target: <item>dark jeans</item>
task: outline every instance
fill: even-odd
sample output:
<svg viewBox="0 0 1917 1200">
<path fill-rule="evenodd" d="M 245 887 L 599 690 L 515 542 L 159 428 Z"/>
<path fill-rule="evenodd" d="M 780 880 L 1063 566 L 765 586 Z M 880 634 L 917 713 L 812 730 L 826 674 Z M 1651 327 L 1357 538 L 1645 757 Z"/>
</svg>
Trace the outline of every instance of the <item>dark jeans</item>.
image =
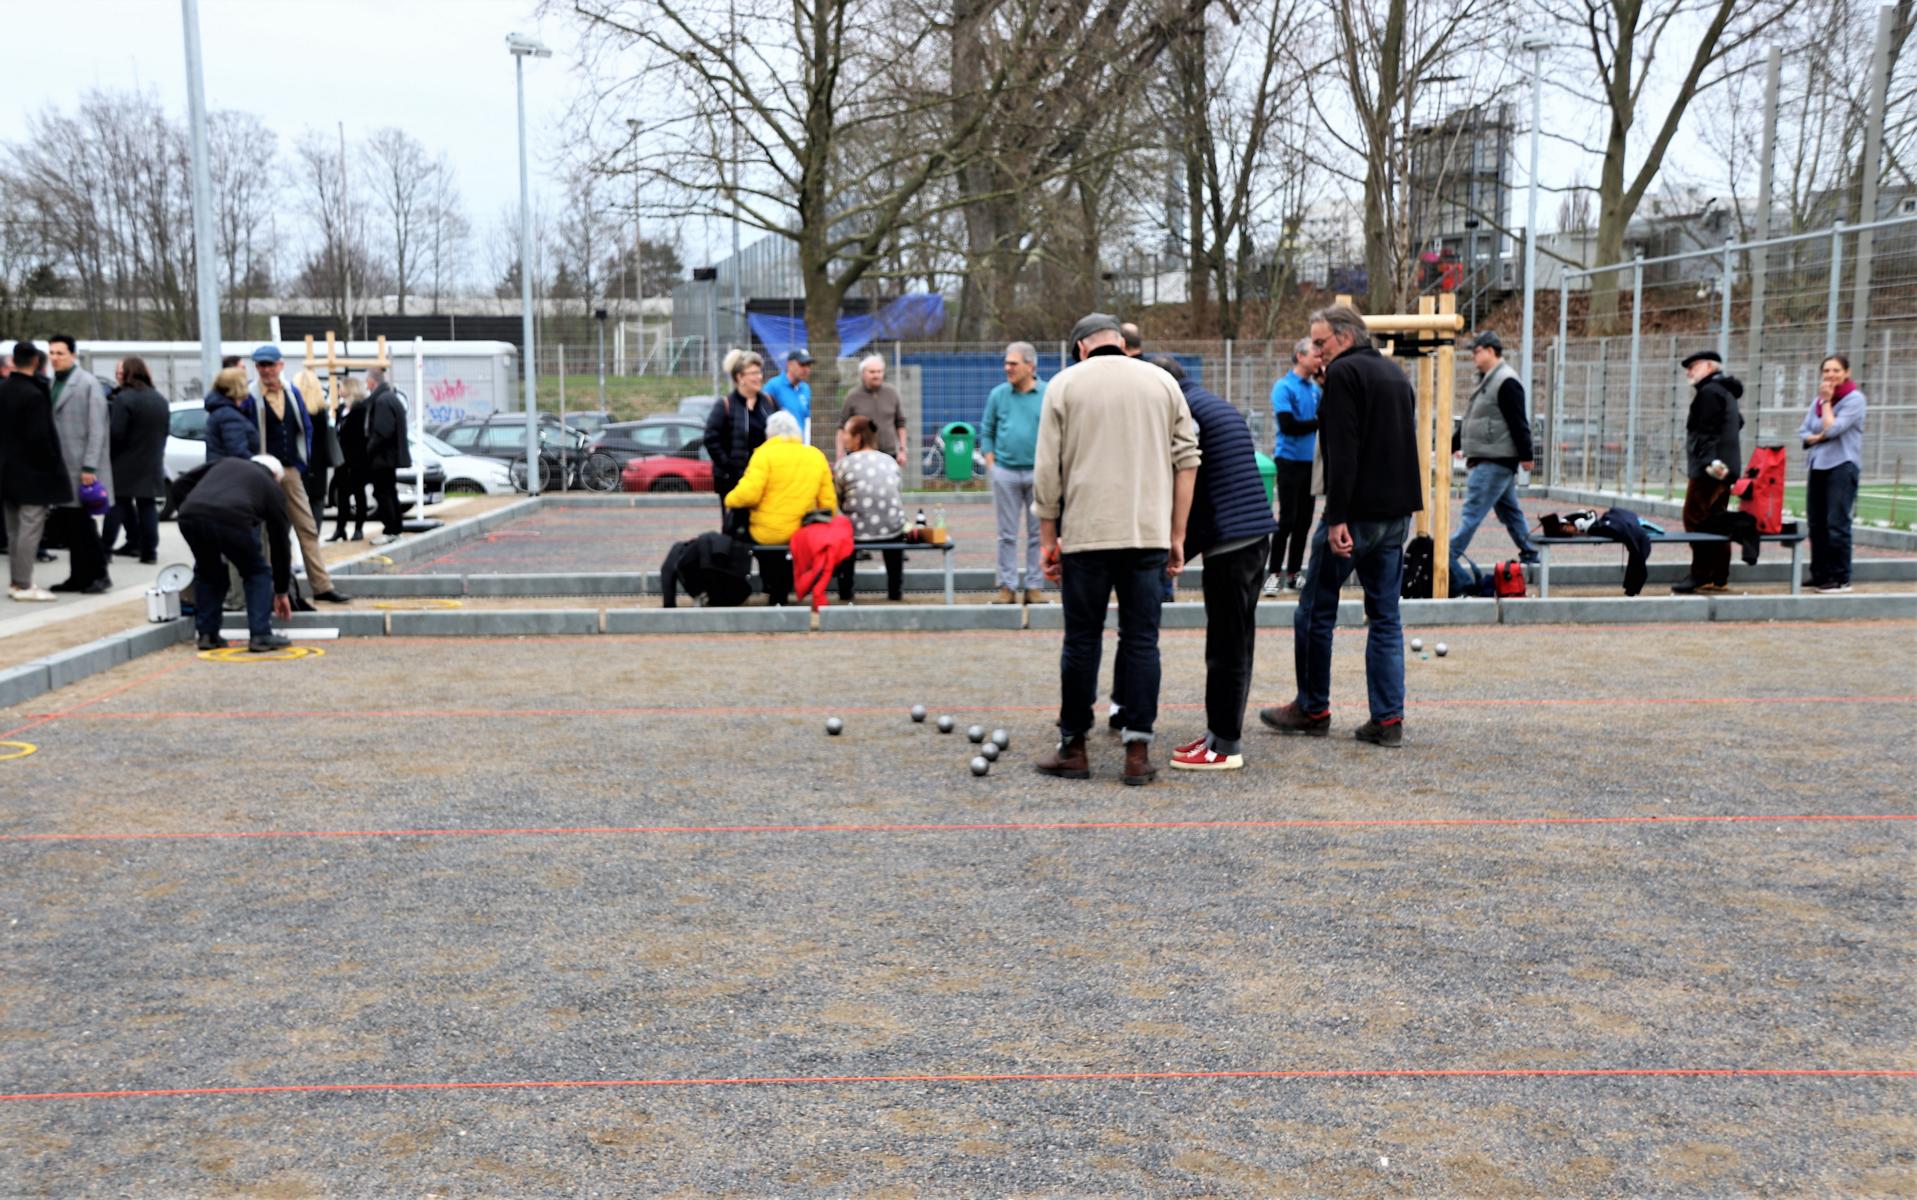
<svg viewBox="0 0 1917 1200">
<path fill-rule="evenodd" d="M 1808 479 L 1806 524 L 1811 553 L 1810 580 L 1813 587 L 1846 585 L 1850 583 L 1852 555 L 1852 525 L 1859 484 L 1859 467 L 1847 462 L 1832 468 L 1810 470 Z"/>
<path fill-rule="evenodd" d="M 375 466 L 367 468 L 367 477 L 372 489 L 376 515 L 383 525 L 383 532 L 390 537 L 399 536 L 403 531 L 403 527 L 397 493 L 396 468 Z"/>
<path fill-rule="evenodd" d="M 1405 543 L 1410 524 L 1409 516 L 1383 521 L 1350 522 L 1353 554 L 1344 557 L 1329 552 L 1327 528 L 1321 524 L 1312 536 L 1310 564 L 1294 617 L 1294 651 L 1298 693 L 1295 700 L 1304 712 L 1314 715 L 1329 711 L 1333 638 L 1337 620 L 1340 588 L 1355 569 L 1362 585 L 1367 619 L 1366 673 L 1371 719 L 1381 722 L 1402 720 L 1404 701 L 1403 639 L 1399 611 Z"/>
<path fill-rule="evenodd" d="M 1209 748 L 1221 754 L 1239 753 L 1254 661 L 1257 605 L 1268 556 L 1273 553 L 1270 538 L 1261 538 L 1253 544 L 1222 554 L 1203 554 L 1202 587 L 1207 626 L 1205 642 L 1206 681 L 1205 702 Z"/>
<path fill-rule="evenodd" d="M 1302 566 L 1317 502 L 1311 492 L 1312 462 L 1280 459 L 1276 461 L 1276 496 L 1278 504 L 1278 531 L 1271 544 L 1269 572 L 1273 574 L 1296 574 Z"/>
<path fill-rule="evenodd" d="M 183 518 L 179 529 L 194 554 L 194 618 L 197 632 L 205 637 L 219 635 L 228 585 L 227 561 L 231 563 L 241 578 L 246 603 L 249 632 L 252 637 L 270 636 L 273 595 L 271 570 L 262 552 L 256 531 L 205 519 Z"/>
<path fill-rule="evenodd" d="M 1151 741 L 1160 684 L 1158 637 L 1167 554 L 1165 549 L 1122 549 L 1063 554 L 1061 592 L 1065 630 L 1061 658 L 1061 707 L 1058 727 L 1065 742 L 1087 734 L 1093 726 L 1103 634 L 1108 603 L 1116 591 L 1119 613 L 1119 641 L 1114 676 L 1114 696 L 1125 741 Z"/>
<path fill-rule="evenodd" d="M 887 595 L 890 600 L 897 601 L 902 599 L 902 574 L 904 558 L 904 550 L 881 550 L 880 554 L 883 560 L 887 584 Z M 845 603 L 854 602 L 856 554 L 848 558 L 834 571 L 840 600 Z"/>
<path fill-rule="evenodd" d="M 1713 519 L 1729 511 L 1730 485 L 1728 480 L 1721 481 L 1706 475 L 1698 475 L 1688 481 L 1682 513 L 1683 528 L 1688 532 L 1707 531 Z M 1690 578 L 1694 583 L 1724 585 L 1728 583 L 1732 547 L 1728 541 L 1692 544 Z"/>
<path fill-rule="evenodd" d="M 768 598 L 769 603 L 782 606 L 788 604 L 794 579 L 793 564 L 788 556 L 789 551 L 782 546 L 772 549 L 755 549 L 754 553 L 758 561 L 762 589 Z"/>
<path fill-rule="evenodd" d="M 155 558 L 158 550 L 159 503 L 156 498 L 148 496 L 124 496 L 118 498 L 115 505 L 102 520 L 101 541 L 106 550 L 111 551 L 122 529 L 126 531 L 126 542 L 143 560 Z"/>
<path fill-rule="evenodd" d="M 94 518 L 80 507 L 58 507 L 51 510 L 47 527 L 49 536 L 55 538 L 69 551 L 70 559 L 68 582 L 83 587 L 108 577 L 107 562 Z"/>
</svg>

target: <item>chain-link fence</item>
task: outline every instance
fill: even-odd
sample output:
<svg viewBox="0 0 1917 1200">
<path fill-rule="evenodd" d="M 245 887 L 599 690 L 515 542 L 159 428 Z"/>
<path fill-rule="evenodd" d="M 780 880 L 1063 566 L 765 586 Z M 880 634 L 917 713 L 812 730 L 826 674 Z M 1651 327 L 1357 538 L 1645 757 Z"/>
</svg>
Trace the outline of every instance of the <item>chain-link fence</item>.
<svg viewBox="0 0 1917 1200">
<path fill-rule="evenodd" d="M 1796 480 L 1803 474 L 1797 430 L 1818 390 L 1821 362 L 1831 352 L 1848 355 L 1855 380 L 1869 399 L 1863 453 L 1863 478 L 1868 487 L 1895 485 L 1917 467 L 1917 216 L 1780 238 L 1565 273 L 1559 292 L 1559 336 L 1543 345 L 1538 404 L 1548 480 L 1559 484 L 1641 494 L 1680 495 L 1684 487 L 1684 425 L 1693 391 L 1679 364 L 1684 355 L 1715 349 L 1743 385 L 1744 445 L 1786 445 Z M 1616 278 L 1616 315 L 1593 312 L 1593 284 L 1607 272 Z"/>
</svg>

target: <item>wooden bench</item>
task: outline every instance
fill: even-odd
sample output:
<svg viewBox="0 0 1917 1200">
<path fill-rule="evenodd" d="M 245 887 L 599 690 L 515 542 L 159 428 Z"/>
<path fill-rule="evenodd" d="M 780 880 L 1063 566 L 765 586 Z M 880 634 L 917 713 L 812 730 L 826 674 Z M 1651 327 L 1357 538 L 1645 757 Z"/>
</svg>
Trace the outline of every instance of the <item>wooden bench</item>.
<svg viewBox="0 0 1917 1200">
<path fill-rule="evenodd" d="M 907 554 L 932 551 L 940 552 L 943 571 L 944 601 L 947 605 L 955 604 L 954 568 L 951 561 L 951 553 L 956 547 L 956 541 L 949 537 L 942 543 L 915 541 L 856 542 L 855 553 L 866 551 L 901 551 Z M 755 545 L 753 550 L 785 550 L 789 560 L 790 556 L 789 545 Z"/>
<path fill-rule="evenodd" d="M 1586 545 L 1611 545 L 1625 548 L 1625 544 L 1610 538 L 1587 536 L 1570 536 L 1554 537 L 1532 534 L 1532 540 L 1539 550 L 1538 577 L 1540 598 L 1548 598 L 1550 593 L 1549 577 L 1549 551 L 1552 546 Z M 1791 550 L 1790 595 L 1800 595 L 1802 545 L 1809 535 L 1801 530 L 1794 533 L 1760 534 L 1760 542 L 1789 544 Z M 1646 530 L 1651 545 L 1726 542 L 1731 540 L 1721 534 L 1683 531 L 1654 533 Z"/>
</svg>

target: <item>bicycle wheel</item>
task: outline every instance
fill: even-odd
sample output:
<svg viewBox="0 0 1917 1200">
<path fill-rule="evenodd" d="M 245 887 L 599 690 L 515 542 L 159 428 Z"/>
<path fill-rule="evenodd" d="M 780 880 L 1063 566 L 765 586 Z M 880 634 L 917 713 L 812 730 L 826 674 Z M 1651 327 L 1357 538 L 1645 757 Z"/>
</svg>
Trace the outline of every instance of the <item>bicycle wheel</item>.
<svg viewBox="0 0 1917 1200">
<path fill-rule="evenodd" d="M 607 492 L 619 490 L 622 480 L 622 467 L 616 457 L 606 451 L 595 451 L 586 456 L 580 465 L 578 475 L 580 484 L 584 489 L 594 492 Z"/>
<path fill-rule="evenodd" d="M 509 467 L 509 479 L 515 491 L 526 493 L 528 476 L 526 458 L 523 454 L 513 459 Z M 552 467 L 542 455 L 538 460 L 538 468 L 536 479 L 538 489 L 542 492 L 548 490 L 551 481 Z"/>
</svg>

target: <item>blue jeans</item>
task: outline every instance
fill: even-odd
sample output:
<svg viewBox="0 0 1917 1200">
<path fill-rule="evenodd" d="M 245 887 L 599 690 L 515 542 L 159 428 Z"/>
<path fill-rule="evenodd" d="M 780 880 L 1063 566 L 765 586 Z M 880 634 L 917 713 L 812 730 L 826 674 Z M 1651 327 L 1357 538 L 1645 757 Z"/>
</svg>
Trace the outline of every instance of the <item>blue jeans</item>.
<svg viewBox="0 0 1917 1200">
<path fill-rule="evenodd" d="M 1451 537 L 1449 545 L 1452 579 L 1461 576 L 1461 561 L 1482 521 L 1494 508 L 1498 517 L 1507 530 L 1523 561 L 1534 561 L 1538 553 L 1529 536 L 1528 521 L 1517 499 L 1515 470 L 1494 462 L 1482 461 L 1469 470 L 1460 524 Z"/>
<path fill-rule="evenodd" d="M 1065 629 L 1061 658 L 1061 709 L 1058 723 L 1062 741 L 1086 735 L 1093 726 L 1103 634 L 1108 602 L 1116 591 L 1119 617 L 1119 640 L 1114 676 L 1114 697 L 1119 706 L 1123 741 L 1152 741 L 1161 674 L 1158 640 L 1161 612 L 1160 590 L 1169 554 L 1163 549 L 1128 549 L 1067 553 L 1062 556 L 1063 575 L 1060 586 Z"/>
<path fill-rule="evenodd" d="M 273 599 L 272 571 L 262 553 L 257 533 L 239 526 L 188 517 L 179 523 L 180 531 L 194 554 L 195 614 L 196 631 L 203 636 L 217 636 L 221 629 L 224 600 L 229 586 L 225 562 L 231 562 L 243 581 L 250 636 L 260 638 L 270 636 Z"/>
<path fill-rule="evenodd" d="M 1402 586 L 1404 547 L 1411 520 L 1408 516 L 1382 521 L 1349 522 L 1354 552 L 1349 556 L 1334 555 L 1329 551 L 1327 526 L 1321 522 L 1312 535 L 1310 563 L 1294 617 L 1294 651 L 1298 691 L 1296 701 L 1302 711 L 1314 715 L 1329 711 L 1333 635 L 1337 620 L 1340 588 L 1355 569 L 1362 585 L 1367 618 L 1366 674 L 1371 718 L 1382 723 L 1402 719 L 1404 703 L 1403 639 L 1399 605 Z"/>
<path fill-rule="evenodd" d="M 1852 559 L 1852 524 L 1859 484 L 1859 469 L 1855 463 L 1845 462 L 1831 468 L 1811 470 L 1808 475 L 1806 523 L 1811 553 L 1810 574 L 1813 587 L 1846 585 L 1850 582 Z"/>
</svg>

